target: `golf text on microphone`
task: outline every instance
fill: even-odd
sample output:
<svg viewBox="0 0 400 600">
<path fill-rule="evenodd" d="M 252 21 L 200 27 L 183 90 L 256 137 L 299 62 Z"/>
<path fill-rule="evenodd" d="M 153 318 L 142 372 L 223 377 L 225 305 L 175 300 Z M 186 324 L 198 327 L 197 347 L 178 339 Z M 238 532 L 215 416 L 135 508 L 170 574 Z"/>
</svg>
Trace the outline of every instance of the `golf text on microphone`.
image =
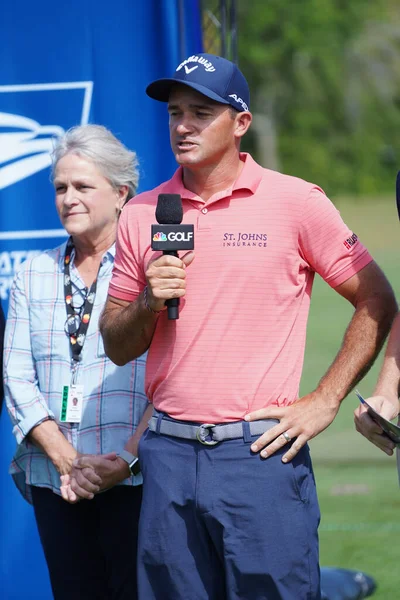
<svg viewBox="0 0 400 600">
<path fill-rule="evenodd" d="M 152 249 L 156 251 L 166 251 L 170 250 L 174 251 L 185 250 L 190 250 L 194 249 L 194 228 L 193 224 L 180 224 L 176 225 L 166 224 L 158 224 L 151 227 L 151 236 L 152 240 L 151 245 Z"/>
</svg>

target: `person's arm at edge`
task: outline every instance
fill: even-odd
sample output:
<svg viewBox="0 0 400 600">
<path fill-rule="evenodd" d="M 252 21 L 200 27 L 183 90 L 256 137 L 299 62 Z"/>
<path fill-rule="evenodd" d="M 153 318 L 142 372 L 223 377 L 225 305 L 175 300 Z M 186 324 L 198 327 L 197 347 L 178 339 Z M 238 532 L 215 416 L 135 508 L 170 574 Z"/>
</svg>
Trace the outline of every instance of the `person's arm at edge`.
<svg viewBox="0 0 400 600">
<path fill-rule="evenodd" d="M 364 377 L 382 348 L 397 310 L 397 306 L 393 291 L 386 277 L 376 263 L 372 261 L 366 267 L 334 289 L 355 307 L 355 311 L 345 333 L 341 347 L 333 362 L 314 391 L 285 408 L 270 407 L 248 414 L 245 420 L 255 420 L 263 418 L 279 418 L 281 423 L 261 436 L 252 447 L 252 451 L 259 451 L 268 445 L 265 456 L 269 456 L 287 443 L 281 433 L 286 432 L 290 438 L 297 438 L 283 458 L 284 463 L 291 460 L 309 439 L 313 438 L 330 425 L 339 410 L 340 404 L 354 386 Z"/>
<path fill-rule="evenodd" d="M 397 314 L 392 327 L 387 346 L 383 363 L 374 392 L 374 396 L 383 396 L 388 399 L 393 406 L 394 411 L 392 418 L 398 414 L 399 410 L 400 375 L 400 314 Z"/>
<path fill-rule="evenodd" d="M 380 414 L 388 420 L 394 419 L 399 413 L 400 355 L 400 314 L 398 314 L 393 324 L 385 354 L 384 360 L 378 377 L 373 396 L 367 399 L 367 402 Z M 390 456 L 392 455 L 396 444 L 390 440 L 383 432 L 381 428 L 369 415 L 365 406 L 360 404 L 354 412 L 355 429 L 380 449 Z"/>
</svg>

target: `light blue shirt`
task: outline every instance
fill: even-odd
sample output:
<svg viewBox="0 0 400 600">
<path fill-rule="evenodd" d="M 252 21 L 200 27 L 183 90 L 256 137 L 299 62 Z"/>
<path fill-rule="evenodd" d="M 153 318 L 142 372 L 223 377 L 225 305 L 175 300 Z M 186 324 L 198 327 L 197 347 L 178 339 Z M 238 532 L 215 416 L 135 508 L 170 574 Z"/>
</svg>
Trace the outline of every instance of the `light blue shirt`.
<svg viewBox="0 0 400 600">
<path fill-rule="evenodd" d="M 18 446 L 10 470 L 16 484 L 26 499 L 31 500 L 30 486 L 47 487 L 60 494 L 60 476 L 50 459 L 27 438 L 29 431 L 47 418 L 54 419 L 62 432 L 78 452 L 86 454 L 102 454 L 122 450 L 134 432 L 148 404 L 144 391 L 145 355 L 122 367 L 115 366 L 106 356 L 98 325 L 99 318 L 106 300 L 114 260 L 115 246 L 111 247 L 103 256 L 98 276 L 96 297 L 77 372 L 77 384 L 83 384 L 83 407 L 81 423 L 60 423 L 60 416 L 63 386 L 71 384 L 71 353 L 69 337 L 65 330 L 66 312 L 64 292 L 64 258 L 66 242 L 59 247 L 45 252 L 25 262 L 15 277 L 11 290 L 5 337 L 4 372 L 5 398 Z M 74 299 L 84 292 L 85 285 L 74 265 L 74 252 L 72 252 L 70 273 Z M 139 485 L 143 480 L 141 475 L 124 480 L 123 484 Z"/>
</svg>

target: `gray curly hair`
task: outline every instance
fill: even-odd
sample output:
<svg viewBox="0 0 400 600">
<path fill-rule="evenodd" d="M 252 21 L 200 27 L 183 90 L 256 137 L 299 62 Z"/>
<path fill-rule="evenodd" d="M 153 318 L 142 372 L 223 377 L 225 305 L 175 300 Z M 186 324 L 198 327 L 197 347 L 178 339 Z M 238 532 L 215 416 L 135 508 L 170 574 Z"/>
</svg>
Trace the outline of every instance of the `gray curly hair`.
<svg viewBox="0 0 400 600">
<path fill-rule="evenodd" d="M 108 179 L 112 186 L 117 189 L 125 184 L 128 188 L 127 200 L 135 196 L 139 179 L 138 164 L 136 153 L 129 150 L 104 126 L 90 124 L 70 128 L 55 144 L 52 154 L 52 167 L 51 176 L 54 180 L 55 170 L 59 160 L 68 154 L 75 154 L 88 159 L 95 163 L 103 175 Z"/>
</svg>

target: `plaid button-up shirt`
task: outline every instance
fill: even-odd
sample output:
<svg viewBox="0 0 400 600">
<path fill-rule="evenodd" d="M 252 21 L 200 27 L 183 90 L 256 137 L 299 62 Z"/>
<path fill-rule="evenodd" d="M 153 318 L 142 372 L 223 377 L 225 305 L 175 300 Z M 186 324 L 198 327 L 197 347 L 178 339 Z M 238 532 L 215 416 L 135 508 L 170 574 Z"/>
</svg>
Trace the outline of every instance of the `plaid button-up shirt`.
<svg viewBox="0 0 400 600">
<path fill-rule="evenodd" d="M 66 312 L 64 290 L 64 259 L 66 243 L 57 248 L 44 252 L 23 264 L 16 276 L 11 289 L 5 339 L 4 370 L 5 398 L 18 446 L 9 470 L 22 494 L 30 501 L 30 486 L 47 487 L 60 494 L 60 477 L 50 459 L 27 438 L 29 431 L 46 419 L 54 419 L 65 436 L 80 453 L 99 454 L 122 450 L 127 440 L 134 432 L 147 405 L 147 400 L 144 391 L 145 355 L 122 367 L 114 365 L 105 354 L 103 343 L 98 327 L 98 321 L 106 299 L 114 260 L 115 248 L 111 247 L 103 256 L 98 276 L 97 291 L 90 321 L 77 372 L 77 384 L 83 384 L 83 407 L 81 423 L 59 423 L 63 386 L 71 384 L 71 353 L 69 337 L 65 330 Z M 71 260 L 71 279 L 74 296 L 82 294 L 85 286 L 74 264 L 74 251 Z M 142 482 L 141 475 L 126 480 L 122 483 L 136 485 Z"/>
</svg>

